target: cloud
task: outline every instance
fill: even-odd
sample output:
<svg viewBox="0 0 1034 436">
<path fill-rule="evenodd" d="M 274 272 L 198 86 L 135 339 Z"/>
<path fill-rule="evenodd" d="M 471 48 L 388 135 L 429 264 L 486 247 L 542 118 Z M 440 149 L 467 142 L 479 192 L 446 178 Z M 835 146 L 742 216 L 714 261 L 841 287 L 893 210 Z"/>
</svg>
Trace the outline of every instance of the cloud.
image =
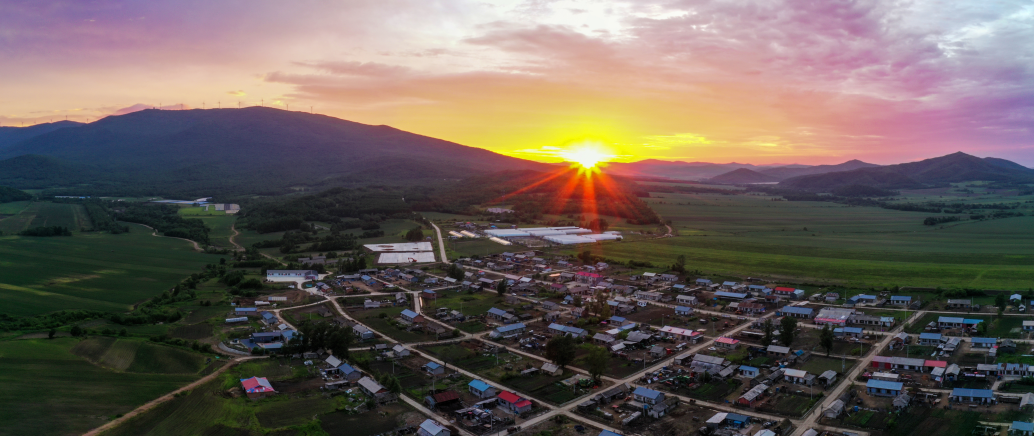
<svg viewBox="0 0 1034 436">
<path fill-rule="evenodd" d="M 227 91 L 227 94 L 234 96 L 241 97 L 248 95 L 242 90 L 238 90 L 236 91 Z"/>
</svg>

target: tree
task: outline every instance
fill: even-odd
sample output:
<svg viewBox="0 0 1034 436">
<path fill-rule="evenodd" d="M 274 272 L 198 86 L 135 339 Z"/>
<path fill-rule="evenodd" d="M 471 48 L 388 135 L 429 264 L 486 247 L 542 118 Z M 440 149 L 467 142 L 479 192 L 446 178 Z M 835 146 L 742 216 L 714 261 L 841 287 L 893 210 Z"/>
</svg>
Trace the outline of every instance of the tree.
<svg viewBox="0 0 1034 436">
<path fill-rule="evenodd" d="M 686 273 L 685 265 L 686 261 L 685 255 L 678 255 L 675 262 L 671 267 L 672 270 L 679 273 Z"/>
<path fill-rule="evenodd" d="M 48 335 L 48 339 L 53 339 L 55 336 L 57 332 L 58 331 L 54 328 L 53 328 L 49 331 Z"/>
<path fill-rule="evenodd" d="M 425 237 L 423 233 L 422 228 L 418 227 L 410 230 L 406 233 L 405 238 L 410 241 L 419 241 L 424 239 Z"/>
<path fill-rule="evenodd" d="M 497 285 L 496 289 L 499 296 L 500 295 L 501 296 L 505 294 L 507 289 L 506 279 L 502 279 Z"/>
<path fill-rule="evenodd" d="M 797 319 L 790 316 L 784 316 L 780 323 L 780 342 L 785 346 L 790 346 L 793 342 L 797 325 Z"/>
<path fill-rule="evenodd" d="M 590 251 L 586 250 L 577 255 L 578 259 L 582 261 L 585 264 L 591 264 L 593 259 L 593 257 Z"/>
<path fill-rule="evenodd" d="M 1007 305 L 1007 300 L 1005 295 L 1000 293 L 996 295 L 995 300 L 995 306 L 999 308 L 999 310 L 1004 311 Z"/>
<path fill-rule="evenodd" d="M 84 331 L 80 326 L 76 325 L 74 325 L 71 329 L 70 334 L 74 337 L 78 337 L 84 335 Z"/>
<path fill-rule="evenodd" d="M 977 335 L 984 336 L 987 334 L 988 327 L 987 322 L 983 321 L 976 324 Z"/>
<path fill-rule="evenodd" d="M 574 339 L 566 335 L 553 336 L 547 343 L 545 349 L 546 357 L 551 361 L 562 368 L 572 362 L 576 353 L 576 345 Z"/>
<path fill-rule="evenodd" d="M 598 382 L 602 374 L 608 369 L 611 356 L 610 352 L 606 348 L 592 345 L 584 345 L 588 350 L 588 354 L 585 356 L 584 361 L 586 368 L 593 380 Z"/>
<path fill-rule="evenodd" d="M 461 280 L 465 278 L 465 273 L 462 267 L 455 263 L 451 263 L 447 273 L 449 277 L 457 280 Z"/>
<path fill-rule="evenodd" d="M 775 328 L 771 320 L 772 319 L 766 319 L 762 325 L 762 329 L 764 333 L 764 345 L 766 346 L 771 345 L 774 338 L 774 332 Z"/>
<path fill-rule="evenodd" d="M 349 357 L 349 349 L 355 339 L 352 327 L 346 326 L 336 330 L 331 336 L 329 345 L 334 354 L 345 359 Z"/>
<path fill-rule="evenodd" d="M 578 295 L 573 298 L 572 305 L 575 307 L 582 307 L 583 303 L 583 301 L 582 296 Z"/>
<path fill-rule="evenodd" d="M 600 233 L 607 231 L 609 227 L 609 222 L 605 219 L 601 218 L 597 218 L 592 220 L 588 223 L 588 227 L 593 230 Z"/>
<path fill-rule="evenodd" d="M 827 322 L 824 326 L 820 334 L 820 345 L 826 350 L 827 356 L 829 356 L 833 347 L 834 343 L 834 333 Z"/>
</svg>

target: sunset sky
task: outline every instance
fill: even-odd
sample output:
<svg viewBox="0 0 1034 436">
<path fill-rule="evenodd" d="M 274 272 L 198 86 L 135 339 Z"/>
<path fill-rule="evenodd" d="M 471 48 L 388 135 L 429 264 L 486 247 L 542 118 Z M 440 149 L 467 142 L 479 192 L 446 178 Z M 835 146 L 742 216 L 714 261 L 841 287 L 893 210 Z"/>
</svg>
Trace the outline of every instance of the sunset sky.
<svg viewBox="0 0 1034 436">
<path fill-rule="evenodd" d="M 959 152 L 1006 158 L 1034 167 L 1034 5 L 1029 1 L 968 0 L 852 1 L 825 0 L 629 1 L 440 1 L 428 0 L 314 1 L 4 1 L 0 7 L 0 124 L 8 126 L 65 119 L 85 121 L 162 104 L 171 109 L 260 104 L 321 113 L 363 123 L 380 124 L 530 159 L 557 161 L 563 148 L 585 141 L 599 142 L 621 161 L 648 159 L 755 163 L 837 163 L 856 158 L 884 165 Z"/>
</svg>

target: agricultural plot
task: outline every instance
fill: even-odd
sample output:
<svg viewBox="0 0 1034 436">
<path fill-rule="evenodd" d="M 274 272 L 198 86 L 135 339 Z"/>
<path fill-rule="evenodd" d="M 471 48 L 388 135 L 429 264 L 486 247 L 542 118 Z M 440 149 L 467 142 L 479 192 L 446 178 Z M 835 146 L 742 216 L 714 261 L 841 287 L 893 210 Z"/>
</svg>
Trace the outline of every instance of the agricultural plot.
<svg viewBox="0 0 1034 436">
<path fill-rule="evenodd" d="M 0 428 L 9 435 L 79 434 L 103 424 L 112 416 L 125 413 L 150 400 L 173 390 L 197 378 L 197 374 L 143 374 L 113 371 L 94 364 L 72 353 L 72 348 L 78 341 L 71 338 L 52 339 L 0 341 L 0 386 Z M 26 419 L 26 417 L 46 417 L 46 419 Z"/>
<path fill-rule="evenodd" d="M 812 355 L 799 369 L 806 371 L 812 374 L 819 375 L 828 370 L 832 370 L 840 374 L 846 374 L 857 364 L 857 360 L 849 359 L 839 359 L 816 355 Z"/>
<path fill-rule="evenodd" d="M 931 322 L 936 323 L 939 317 L 945 316 L 954 317 L 961 317 L 967 319 L 979 319 L 988 324 L 987 337 L 1008 338 L 1020 338 L 1023 336 L 1022 323 L 1027 318 L 1018 316 L 1006 316 L 999 318 L 995 316 L 985 315 L 963 314 L 927 313 L 915 322 L 906 327 L 906 332 L 911 333 L 921 333 L 925 331 L 925 327 Z"/>
<path fill-rule="evenodd" d="M 427 333 L 420 331 L 408 331 L 395 325 L 392 320 L 396 319 L 402 311 L 409 307 L 400 307 L 402 306 L 376 309 L 369 309 L 349 310 L 348 314 L 363 324 L 378 332 L 388 336 L 400 342 L 419 342 L 433 340 L 437 339 L 433 333 Z M 386 317 L 381 317 L 382 312 Z"/>
<path fill-rule="evenodd" d="M 671 219 L 680 236 L 591 246 L 594 254 L 613 259 L 647 261 L 660 265 L 670 264 L 678 255 L 686 255 L 688 268 L 701 270 L 706 274 L 724 274 L 798 280 L 812 283 L 867 287 L 902 286 L 944 287 L 965 286 L 995 289 L 1026 289 L 1034 278 L 1034 234 L 1028 230 L 1034 226 L 1034 216 L 964 223 L 942 229 L 921 225 L 927 214 L 868 207 L 853 207 L 826 203 L 771 201 L 765 197 L 673 194 L 663 194 L 664 199 L 646 199 L 664 219 Z M 583 250 L 577 247 L 564 250 L 568 255 Z"/>
<path fill-rule="evenodd" d="M 232 226 L 236 219 L 235 215 L 224 215 L 210 215 L 192 216 L 188 218 L 199 219 L 205 223 L 211 230 L 209 234 L 210 244 L 222 248 L 234 248 L 228 239 L 233 235 Z"/>
<path fill-rule="evenodd" d="M 157 295 L 217 259 L 213 256 L 193 251 L 190 244 L 180 240 L 151 236 L 151 232 L 139 225 L 130 225 L 130 233 L 115 235 L 96 233 L 77 234 L 72 237 L 39 238 L 11 236 L 0 237 L 0 258 L 4 259 L 4 272 L 0 288 L 0 297 L 4 302 L 2 312 L 14 316 L 28 316 L 66 309 L 84 309 L 121 312 L 129 309 L 131 305 Z"/>
<path fill-rule="evenodd" d="M 119 339 L 107 337 L 92 337 L 76 344 L 71 348 L 71 352 L 97 365 L 117 371 L 140 373 L 171 374 L 196 374 L 201 370 L 205 362 L 204 356 L 199 354 L 170 346 L 160 345 L 136 339 Z"/>
</svg>

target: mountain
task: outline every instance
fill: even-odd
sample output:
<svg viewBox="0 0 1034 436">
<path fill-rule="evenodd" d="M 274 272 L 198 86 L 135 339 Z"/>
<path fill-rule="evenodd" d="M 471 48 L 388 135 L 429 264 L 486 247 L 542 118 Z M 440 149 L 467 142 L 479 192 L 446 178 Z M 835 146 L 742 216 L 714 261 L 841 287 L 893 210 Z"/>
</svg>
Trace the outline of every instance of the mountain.
<svg viewBox="0 0 1034 436">
<path fill-rule="evenodd" d="M 204 189 L 229 189 L 235 192 L 263 193 L 286 189 L 293 186 L 311 186 L 330 183 L 402 183 L 416 180 L 455 179 L 502 170 L 545 170 L 553 168 L 544 164 L 501 155 L 493 152 L 407 132 L 387 126 L 366 125 L 327 116 L 262 107 L 175 111 L 147 110 L 105 118 L 89 124 L 58 129 L 26 139 L 0 150 L 0 160 L 29 155 L 52 158 L 48 165 L 66 165 L 105 173 L 109 179 L 153 190 L 174 186 L 178 189 L 193 189 L 200 195 Z M 9 176 L 0 173 L 0 184 Z M 83 182 L 93 181 L 88 177 L 81 177 Z"/>
<path fill-rule="evenodd" d="M 856 159 L 835 165 L 825 165 L 809 166 L 791 165 L 772 168 L 765 168 L 758 171 L 762 173 L 776 178 L 780 180 L 801 176 L 853 170 L 863 168 L 867 168 L 878 167 L 879 165 L 867 163 Z"/>
<path fill-rule="evenodd" d="M 700 162 L 665 161 L 652 159 L 628 163 L 611 162 L 606 165 L 605 172 L 610 174 L 637 177 L 648 177 L 690 180 L 705 180 L 723 174 L 736 169 L 745 168 L 752 169 L 760 167 L 749 164 L 730 163 L 726 164 L 719 164 Z"/>
<path fill-rule="evenodd" d="M 685 162 L 650 159 L 629 163 L 609 163 L 606 168 L 607 173 L 636 177 L 651 177 L 686 180 L 701 180 L 712 179 L 738 169 L 749 169 L 775 178 L 776 181 L 798 176 L 850 170 L 878 166 L 857 160 L 853 160 L 835 165 L 824 165 L 812 166 L 796 164 L 782 165 L 757 165 L 736 163 L 720 164 L 701 162 Z"/>
<path fill-rule="evenodd" d="M 756 171 L 745 168 L 741 168 L 709 179 L 709 182 L 720 184 L 745 184 L 768 183 L 779 182 L 778 178 Z"/>
<path fill-rule="evenodd" d="M 993 158 L 981 158 L 959 152 L 948 155 L 915 162 L 845 171 L 795 177 L 782 181 L 779 185 L 783 187 L 813 191 L 827 191 L 838 187 L 854 185 L 868 186 L 886 189 L 919 188 L 927 186 L 969 181 L 993 181 L 1034 182 L 1034 170 L 1022 166 L 1003 159 Z"/>
<path fill-rule="evenodd" d="M 0 127 L 0 150 L 19 142 L 47 133 L 64 128 L 80 126 L 82 123 L 71 121 L 57 121 L 59 122 L 37 124 L 29 127 Z"/>
</svg>

